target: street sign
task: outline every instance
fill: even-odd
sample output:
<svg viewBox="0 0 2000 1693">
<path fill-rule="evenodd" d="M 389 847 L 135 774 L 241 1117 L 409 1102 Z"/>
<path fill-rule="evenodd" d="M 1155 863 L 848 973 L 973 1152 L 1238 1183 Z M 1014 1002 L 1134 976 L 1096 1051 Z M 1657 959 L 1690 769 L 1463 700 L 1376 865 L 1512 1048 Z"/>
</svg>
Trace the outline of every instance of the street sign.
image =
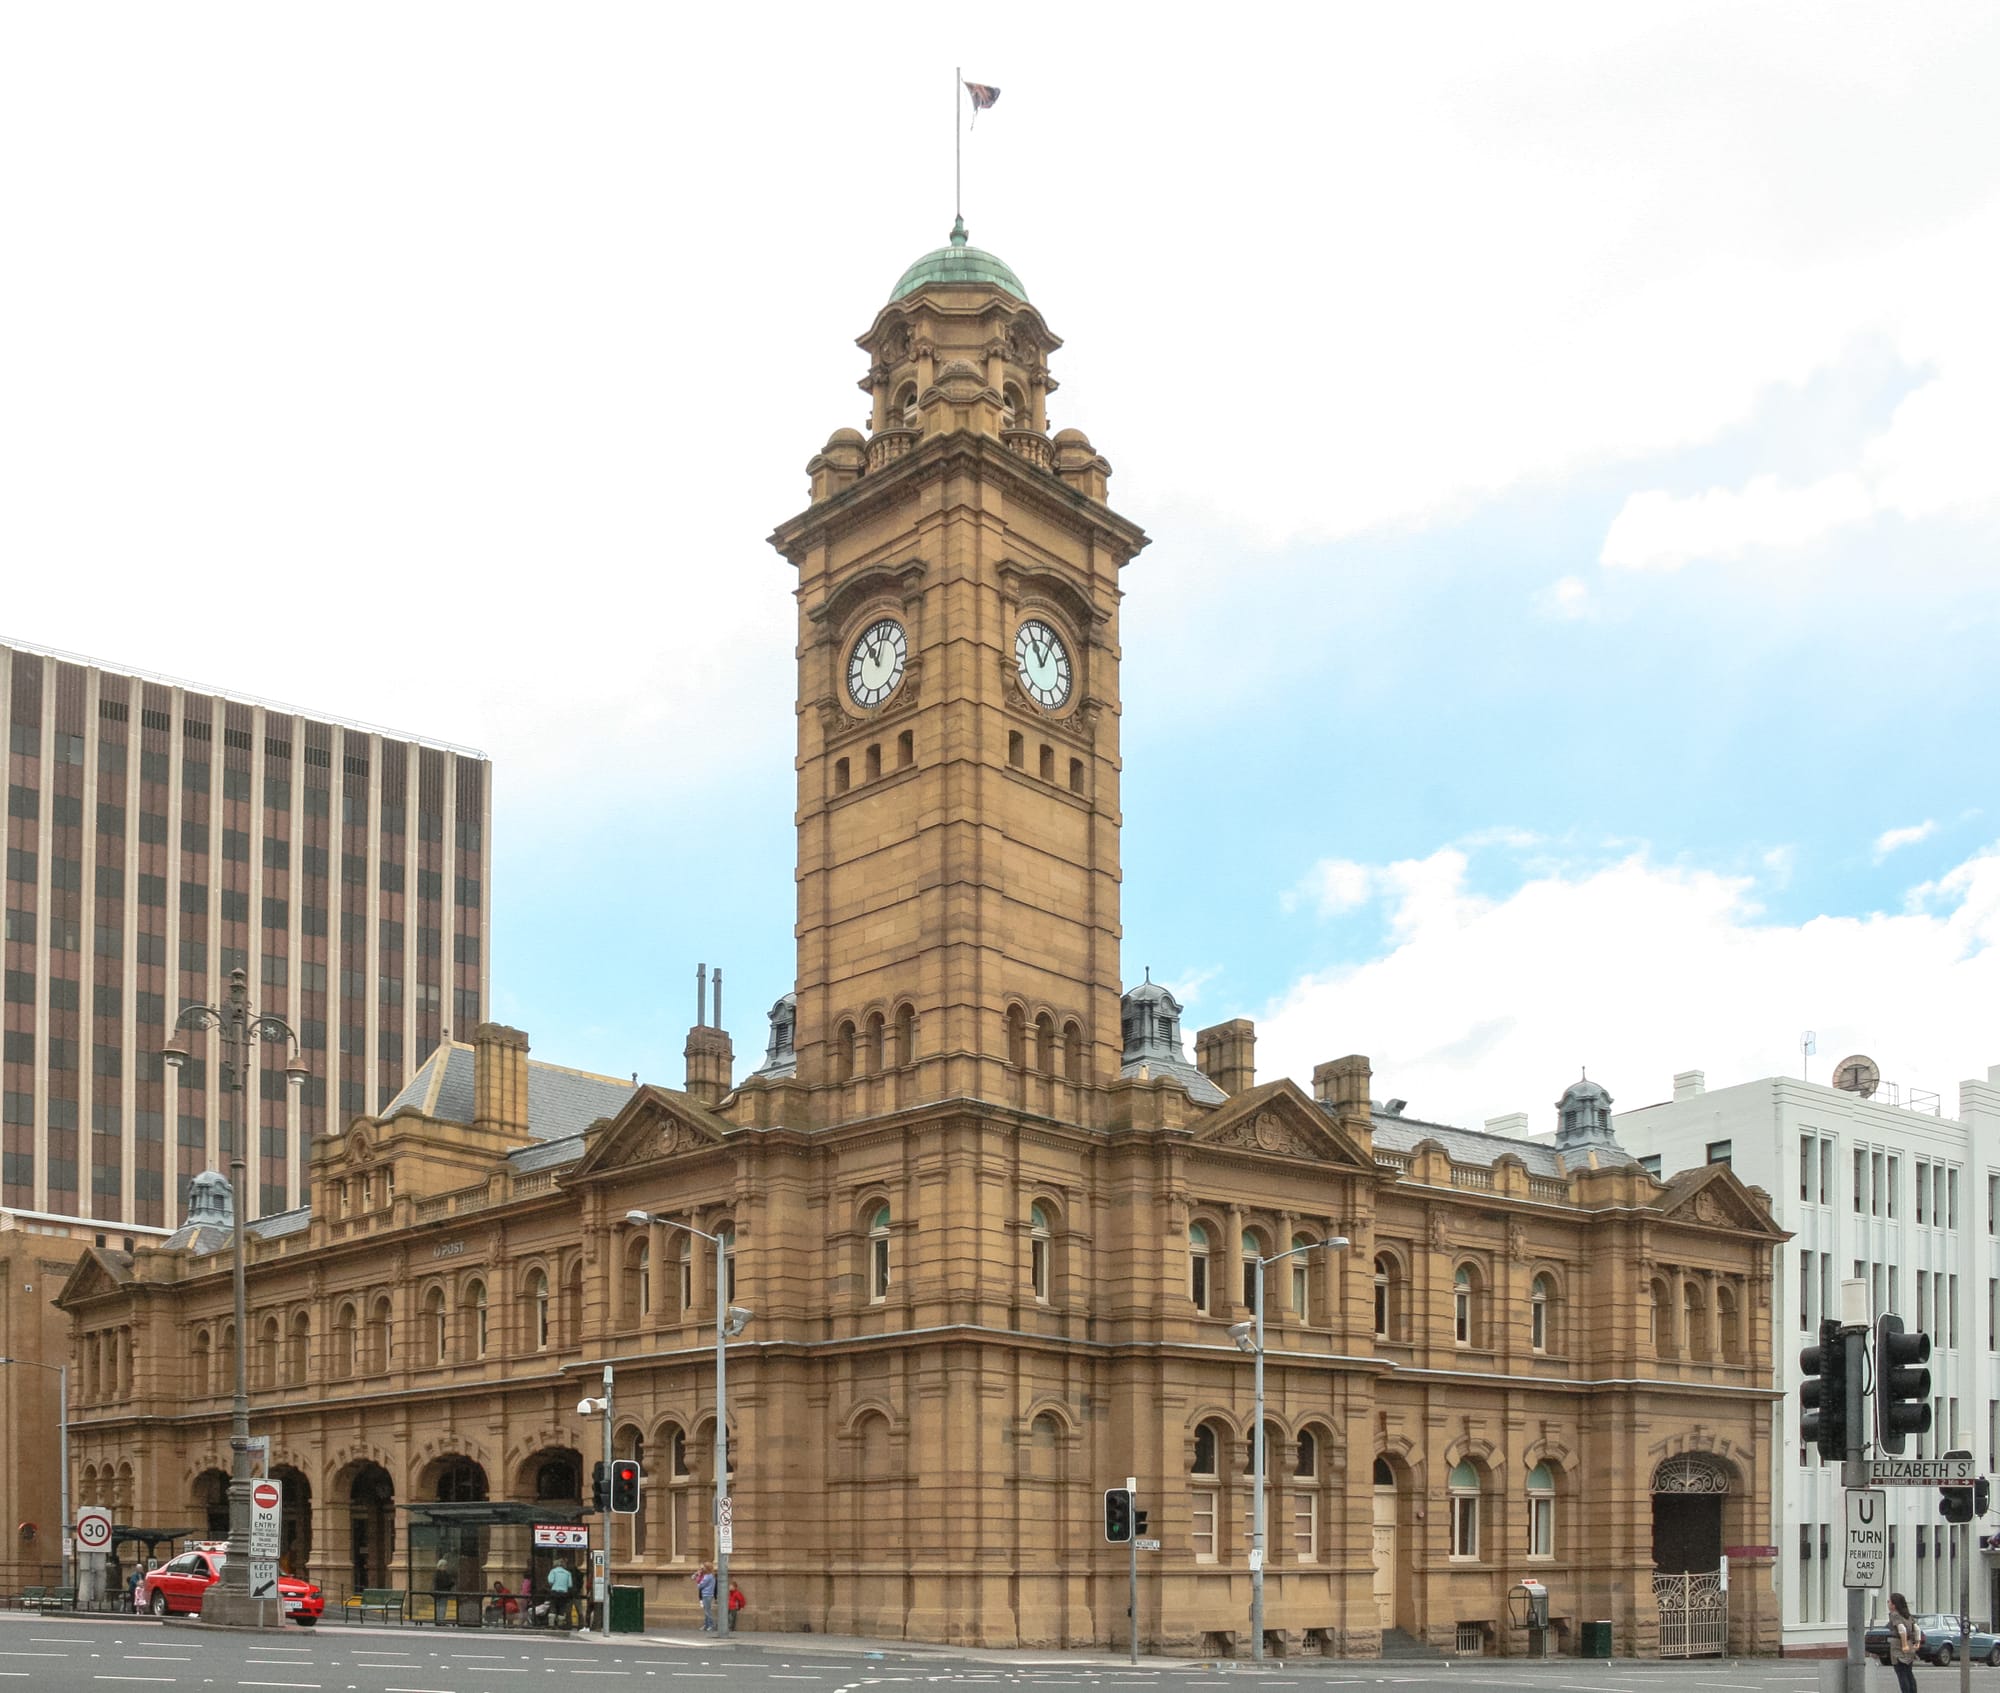
<svg viewBox="0 0 2000 1693">
<path fill-rule="evenodd" d="M 733 1495 L 725 1495 L 716 1502 L 716 1513 L 719 1526 L 728 1527 L 733 1524 Z"/>
<path fill-rule="evenodd" d="M 102 1553 L 110 1547 L 113 1526 L 111 1511 L 99 1506 L 82 1506 L 77 1509 L 74 1527 L 75 1541 L 83 1553 Z"/>
<path fill-rule="evenodd" d="M 588 1527 L 581 1525 L 563 1525 L 535 1524 L 532 1531 L 532 1544 L 538 1548 L 577 1549 L 586 1547 L 588 1543 Z"/>
<path fill-rule="evenodd" d="M 264 1559 L 252 1557 L 248 1563 L 251 1594 L 252 1598 L 275 1598 L 277 1594 L 278 1566 L 276 1559 Z"/>
<path fill-rule="evenodd" d="M 250 1495 L 249 1554 L 252 1560 L 276 1560 L 280 1551 L 280 1518 L 282 1503 L 282 1487 L 280 1483 L 267 1479 L 253 1482 Z"/>
<path fill-rule="evenodd" d="M 1779 1549 L 1776 1545 L 1758 1545 L 1728 1546 L 1723 1549 L 1725 1556 L 1734 1559 L 1770 1559 L 1778 1557 Z"/>
<path fill-rule="evenodd" d="M 1162 1550 L 1162 1543 L 1159 1539 L 1151 1538 L 1139 1538 L 1136 1543 L 1136 1549 L 1140 1551 L 1149 1551 L 1156 1552 Z"/>
<path fill-rule="evenodd" d="M 1878 1489 L 1851 1490 L 1846 1493 L 1844 1587 L 1873 1589 L 1884 1585 L 1887 1579 L 1887 1492 Z"/>
<path fill-rule="evenodd" d="M 718 1551 L 722 1554 L 733 1554 L 733 1526 L 726 1522 L 718 1528 Z"/>
<path fill-rule="evenodd" d="M 1873 1486 L 1929 1486 L 1970 1484 L 1975 1476 L 1975 1460 L 1969 1453 L 1928 1459 L 1878 1458 L 1870 1462 L 1870 1479 Z"/>
</svg>

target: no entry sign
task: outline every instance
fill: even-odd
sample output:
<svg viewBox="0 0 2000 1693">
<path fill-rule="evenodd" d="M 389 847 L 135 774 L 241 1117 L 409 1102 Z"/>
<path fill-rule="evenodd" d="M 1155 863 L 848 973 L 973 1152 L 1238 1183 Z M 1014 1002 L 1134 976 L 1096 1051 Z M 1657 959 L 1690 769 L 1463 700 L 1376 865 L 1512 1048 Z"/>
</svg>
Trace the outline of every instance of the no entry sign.
<svg viewBox="0 0 2000 1693">
<path fill-rule="evenodd" d="M 280 1522 L 282 1503 L 282 1484 L 267 1479 L 255 1482 L 251 1489 L 251 1507 L 249 1529 L 249 1557 L 254 1560 L 275 1560 L 280 1553 Z"/>
</svg>

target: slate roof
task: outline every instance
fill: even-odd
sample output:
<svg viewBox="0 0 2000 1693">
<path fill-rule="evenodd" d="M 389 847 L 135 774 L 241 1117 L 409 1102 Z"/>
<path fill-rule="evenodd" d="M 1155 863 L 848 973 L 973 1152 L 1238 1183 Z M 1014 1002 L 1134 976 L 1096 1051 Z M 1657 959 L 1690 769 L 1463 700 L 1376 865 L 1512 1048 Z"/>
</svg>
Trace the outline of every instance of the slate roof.
<svg viewBox="0 0 2000 1693">
<path fill-rule="evenodd" d="M 1215 1105 L 1224 1104 L 1229 1096 L 1193 1064 L 1185 1060 L 1161 1055 L 1149 1055 L 1124 1062 L 1119 1072 L 1119 1079 L 1147 1080 L 1165 1078 L 1179 1083 L 1194 1102 Z"/>
<path fill-rule="evenodd" d="M 599 1119 L 617 1115 L 636 1089 L 632 1082 L 529 1059 L 529 1135 L 532 1142 L 547 1142 L 577 1136 Z M 381 1115 L 386 1119 L 410 1110 L 438 1120 L 469 1124 L 475 1119 L 474 1049 L 465 1043 L 453 1042 L 438 1046 Z"/>
<path fill-rule="evenodd" d="M 509 1167 L 516 1173 L 558 1168 L 574 1162 L 582 1156 L 585 1149 L 585 1139 L 581 1134 L 550 1141 L 538 1142 L 508 1153 Z"/>
<path fill-rule="evenodd" d="M 1454 1162 L 1470 1166 L 1491 1168 L 1503 1154 L 1518 1156 L 1530 1175 L 1561 1179 L 1573 1169 L 1635 1164 L 1639 1161 L 1622 1147 L 1598 1145 L 1585 1149 L 1589 1156 L 1567 1159 L 1548 1142 L 1461 1128 L 1374 1110 L 1371 1114 L 1375 1149 L 1407 1154 L 1426 1139 L 1440 1143 Z"/>
</svg>

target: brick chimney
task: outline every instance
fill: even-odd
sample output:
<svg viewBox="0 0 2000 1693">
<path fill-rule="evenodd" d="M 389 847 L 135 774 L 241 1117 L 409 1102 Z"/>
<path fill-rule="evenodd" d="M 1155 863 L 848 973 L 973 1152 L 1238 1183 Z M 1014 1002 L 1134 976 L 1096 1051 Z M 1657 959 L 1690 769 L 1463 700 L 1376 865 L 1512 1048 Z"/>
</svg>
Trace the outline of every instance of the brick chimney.
<svg viewBox="0 0 2000 1693">
<path fill-rule="evenodd" d="M 697 987 L 697 1021 L 690 1029 L 684 1053 L 686 1072 L 685 1092 L 709 1107 L 721 1100 L 733 1086 L 733 1045 L 722 1023 L 722 971 L 719 965 L 713 973 L 713 1012 L 709 1006 L 709 971 L 705 963 L 698 966 Z"/>
<path fill-rule="evenodd" d="M 1366 1153 L 1372 1150 L 1373 1126 L 1371 1102 L 1372 1068 L 1366 1055 L 1350 1055 L 1315 1066 L 1312 1077 L 1314 1098 L 1333 1112 L 1341 1127 Z"/>
<path fill-rule="evenodd" d="M 528 1037 L 524 1031 L 495 1023 L 481 1023 L 474 1031 L 475 1128 L 500 1134 L 519 1144 L 529 1139 Z"/>
<path fill-rule="evenodd" d="M 1197 1031 L 1195 1039 L 1196 1066 L 1226 1094 L 1234 1096 L 1255 1086 L 1255 1029 L 1252 1020 L 1240 1018 Z"/>
</svg>

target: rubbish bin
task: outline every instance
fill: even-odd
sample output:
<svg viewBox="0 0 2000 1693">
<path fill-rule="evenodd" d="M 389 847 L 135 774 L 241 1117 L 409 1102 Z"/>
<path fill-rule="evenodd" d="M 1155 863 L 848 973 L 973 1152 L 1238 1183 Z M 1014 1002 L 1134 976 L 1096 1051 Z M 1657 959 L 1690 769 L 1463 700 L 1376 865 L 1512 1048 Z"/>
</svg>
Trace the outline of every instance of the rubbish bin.
<svg viewBox="0 0 2000 1693">
<path fill-rule="evenodd" d="M 644 1600 L 643 1589 L 637 1586 L 613 1586 L 610 1593 L 609 1632 L 635 1634 L 644 1632 Z"/>
<path fill-rule="evenodd" d="M 1581 1656 L 1587 1659 L 1609 1659 L 1612 1655 L 1612 1622 L 1608 1620 L 1585 1621 L 1582 1626 Z"/>
</svg>

